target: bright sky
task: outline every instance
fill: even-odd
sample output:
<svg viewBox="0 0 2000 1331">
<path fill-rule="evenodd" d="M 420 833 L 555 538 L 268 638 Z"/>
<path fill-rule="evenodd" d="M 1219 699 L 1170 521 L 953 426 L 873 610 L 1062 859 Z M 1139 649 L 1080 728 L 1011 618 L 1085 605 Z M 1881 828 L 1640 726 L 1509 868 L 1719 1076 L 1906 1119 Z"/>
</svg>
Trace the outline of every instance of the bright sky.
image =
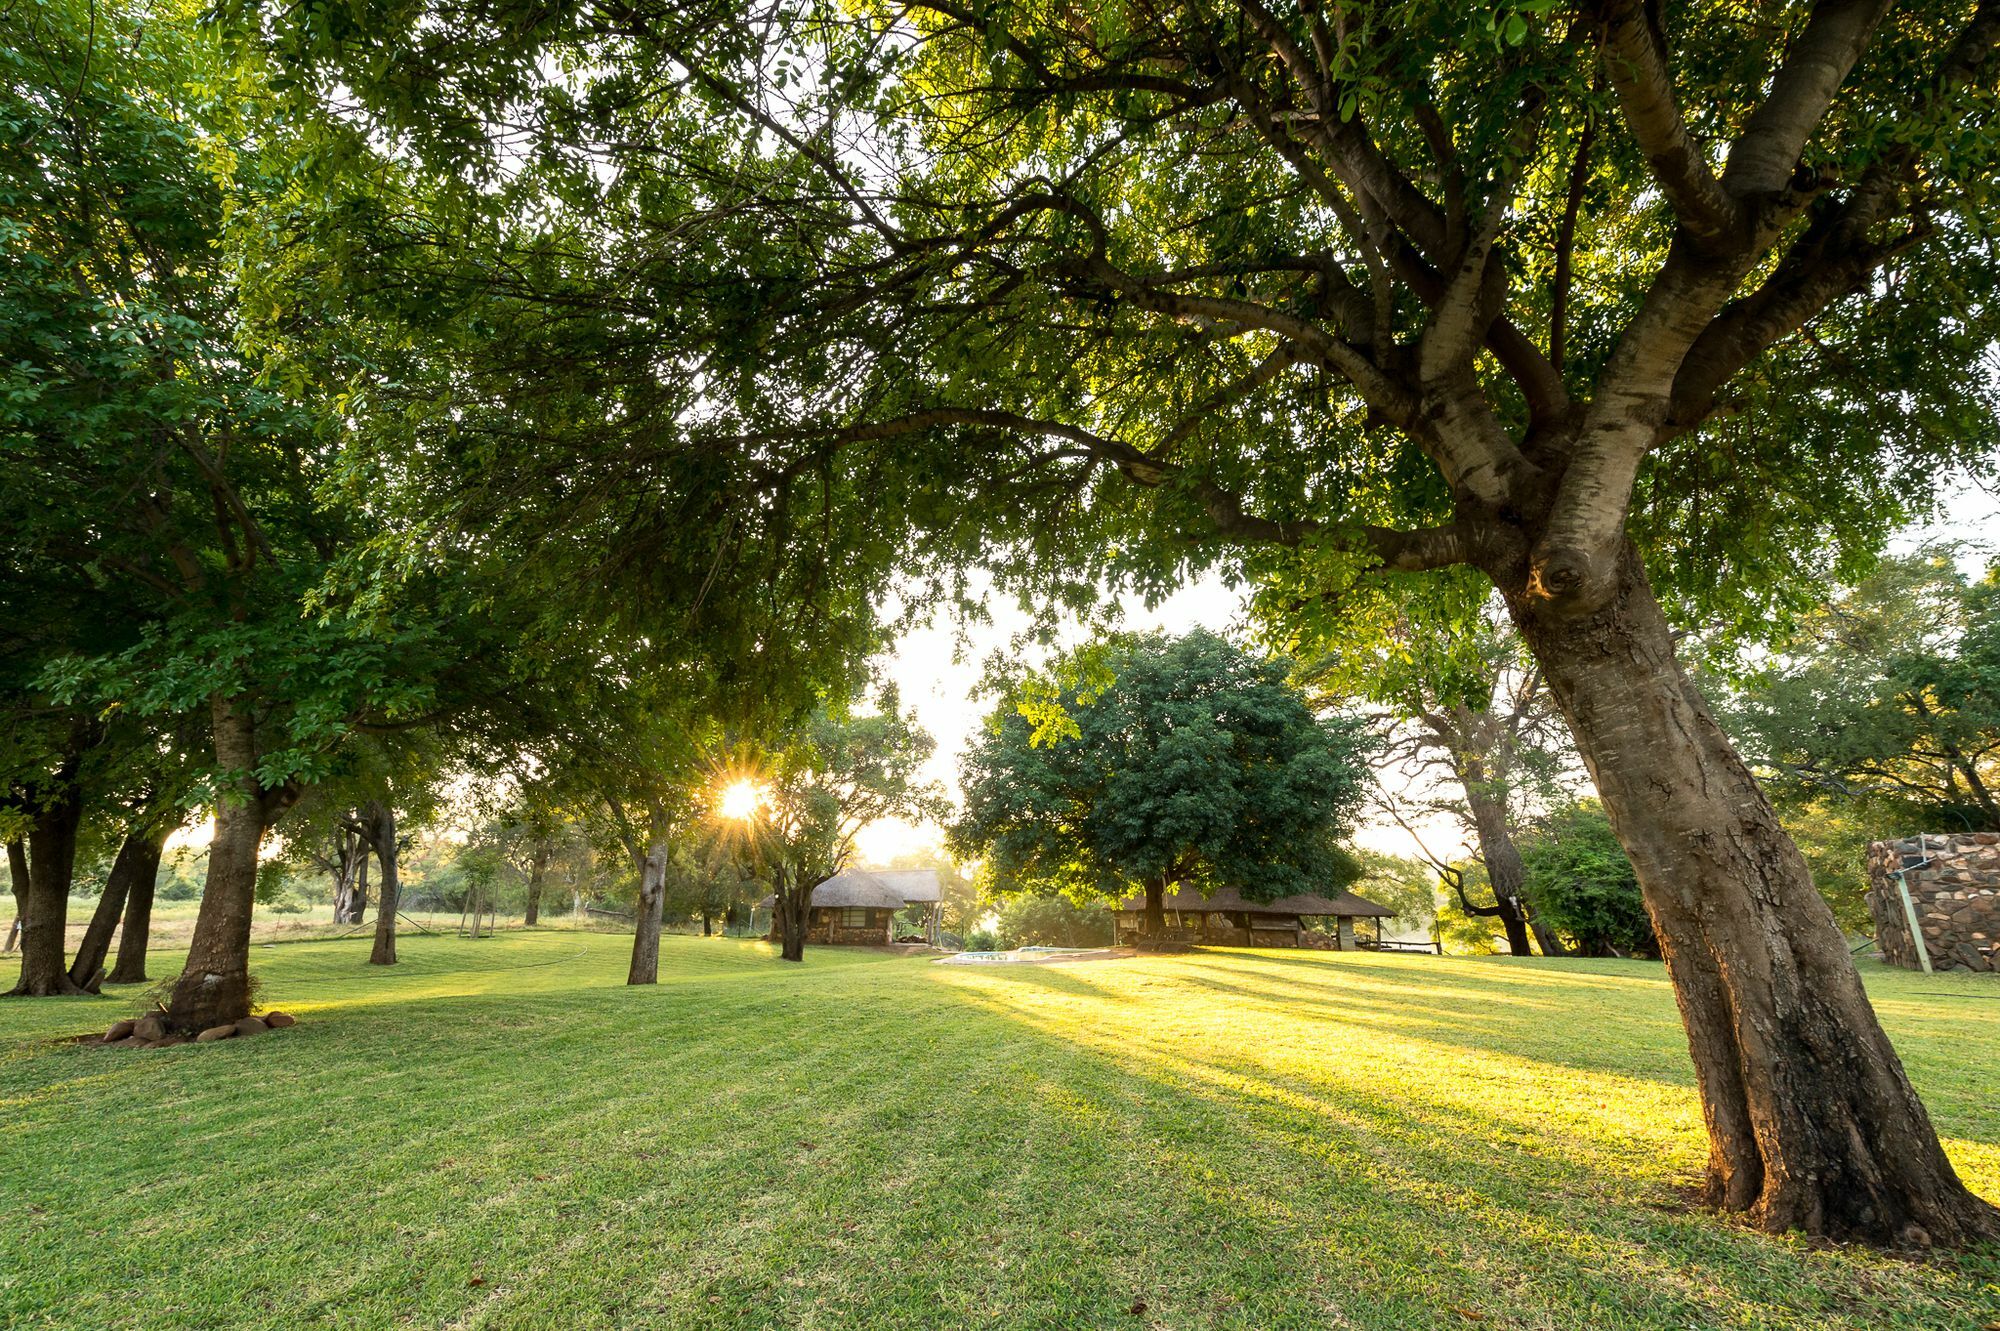
<svg viewBox="0 0 2000 1331">
<path fill-rule="evenodd" d="M 942 613 L 925 626 L 902 637 L 884 662 L 885 674 L 900 687 L 902 698 L 938 742 L 930 773 L 956 799 L 956 767 L 990 704 L 973 696 L 989 653 L 1007 648 L 1028 625 L 1027 617 L 1004 598 L 996 598 L 990 608 L 992 623 L 962 626 Z M 1225 632 L 1240 625 L 1243 596 L 1212 576 L 1190 585 L 1153 610 L 1133 596 L 1123 606 L 1126 627 L 1184 632 L 1200 626 Z M 2000 548 L 2000 497 L 1970 486 L 1951 502 L 1941 522 L 1896 538 L 1892 547 L 1904 551 L 1928 539 L 1950 539 Z M 891 820 L 867 828 L 858 840 L 858 858 L 865 864 L 882 864 L 898 855 L 941 843 L 940 828 Z M 1365 847 L 1401 854 L 1417 853 L 1409 833 L 1385 821 L 1360 827 L 1356 840 Z M 1430 849 L 1441 856 L 1455 856 L 1467 842 L 1459 828 L 1442 822 L 1418 827 Z M 1081 640 L 1086 634 L 1079 628 L 1066 635 L 1065 646 Z"/>
</svg>

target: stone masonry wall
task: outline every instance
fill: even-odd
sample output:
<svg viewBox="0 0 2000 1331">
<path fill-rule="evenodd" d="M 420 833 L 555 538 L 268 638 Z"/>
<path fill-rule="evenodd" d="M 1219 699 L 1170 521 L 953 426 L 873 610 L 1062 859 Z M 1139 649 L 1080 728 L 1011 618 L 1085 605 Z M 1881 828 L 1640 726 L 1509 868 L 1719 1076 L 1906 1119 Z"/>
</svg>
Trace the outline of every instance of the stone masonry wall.
<svg viewBox="0 0 2000 1331">
<path fill-rule="evenodd" d="M 1904 868 L 1910 895 L 1934 970 L 2000 971 L 2000 833 L 1970 833 L 1906 838 L 1872 843 L 1868 852 L 1868 904 L 1876 926 L 1878 948 L 1889 963 L 1913 969 L 1920 968 L 1895 875 L 1898 868 Z"/>
</svg>

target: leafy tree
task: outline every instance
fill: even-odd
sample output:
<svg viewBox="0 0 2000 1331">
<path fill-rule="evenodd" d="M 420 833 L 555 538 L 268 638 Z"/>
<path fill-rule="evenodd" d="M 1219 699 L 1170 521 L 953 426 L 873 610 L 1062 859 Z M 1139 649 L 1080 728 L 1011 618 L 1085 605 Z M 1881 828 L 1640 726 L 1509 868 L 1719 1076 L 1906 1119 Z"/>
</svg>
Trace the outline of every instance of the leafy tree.
<svg viewBox="0 0 2000 1331">
<path fill-rule="evenodd" d="M 989 908 L 973 875 L 967 873 L 950 853 L 940 845 L 897 854 L 880 867 L 891 870 L 930 869 L 938 875 L 940 887 L 940 926 L 944 932 L 961 936 L 969 932 Z M 923 920 L 912 918 L 908 922 L 914 927 L 922 927 Z M 911 912 L 927 911 L 929 907 L 917 907 Z"/>
<path fill-rule="evenodd" d="M 1866 802 L 1830 795 L 1802 801 L 1788 800 L 1779 806 L 1781 818 L 1809 867 L 1812 878 L 1845 935 L 1871 937 L 1875 928 L 1866 897 L 1869 887 L 1866 859 L 1869 842 L 1883 838 L 1884 830 L 1877 811 Z"/>
<path fill-rule="evenodd" d="M 199 776 L 199 730 L 185 720 L 170 732 L 125 720 L 117 727 L 128 731 L 129 741 L 120 754 L 117 772 L 120 786 L 104 811 L 116 850 L 106 868 L 98 901 L 70 966 L 69 979 L 78 986 L 94 991 L 103 983 L 133 983 L 145 980 L 152 903 L 166 840 L 186 822 Z M 106 973 L 113 932 L 120 933 L 119 957 Z"/>
<path fill-rule="evenodd" d="M 1114 941 L 1114 922 L 1110 912 L 1103 903 L 1079 904 L 1063 897 L 1021 893 L 1010 896 L 999 905 L 993 930 L 993 942 L 996 949 L 1011 949 L 1026 946 L 1088 947 L 1108 945 Z"/>
<path fill-rule="evenodd" d="M 1492 923 L 1494 911 L 1477 909 L 1471 904 L 1475 898 L 1482 900 L 1489 894 L 1485 866 L 1475 859 L 1461 863 L 1442 863 L 1434 866 L 1440 891 L 1434 931 L 1442 951 L 1454 955 L 1493 955 L 1499 952 Z"/>
<path fill-rule="evenodd" d="M 759 801 L 742 832 L 751 863 L 772 883 L 776 927 L 784 960 L 802 961 L 814 889 L 850 865 L 857 834 L 871 823 L 894 816 L 915 820 L 943 816 L 946 808 L 937 786 L 921 779 L 921 770 L 934 750 L 934 741 L 901 706 L 894 689 L 884 689 L 869 713 L 823 711 L 815 715 L 790 741 L 747 769 L 758 784 Z"/>
<path fill-rule="evenodd" d="M 1461 897 L 1463 908 L 1499 918 L 1514 955 L 1530 955 L 1530 932 L 1546 956 L 1563 951 L 1557 935 L 1534 917 L 1522 892 L 1522 866 L 1515 828 L 1536 800 L 1554 786 L 1560 765 L 1559 720 L 1541 675 L 1489 589 L 1463 577 L 1438 579 L 1427 595 L 1383 596 L 1381 587 L 1359 587 L 1343 598 L 1345 629 L 1300 669 L 1335 701 L 1360 700 L 1378 711 L 1386 731 L 1379 761 L 1406 784 L 1451 792 L 1440 798 L 1421 797 L 1420 815 L 1443 814 L 1457 819 L 1474 836 L 1494 904 L 1475 908 Z"/>
<path fill-rule="evenodd" d="M 962 764 L 963 814 L 949 834 L 956 854 L 989 858 L 996 891 L 1067 895 L 1078 903 L 1144 892 L 1148 934 L 1164 930 L 1163 897 L 1171 889 L 1237 887 L 1253 900 L 1328 890 L 1354 877 L 1354 859 L 1340 847 L 1362 792 L 1364 744 L 1358 724 L 1315 716 L 1278 661 L 1251 655 L 1213 634 L 1197 632 L 1182 638 L 1127 637 L 1068 656 L 1048 676 L 1022 675 L 1004 683 L 1001 701 Z"/>
<path fill-rule="evenodd" d="M 1422 859 L 1363 849 L 1356 852 L 1360 873 L 1351 886 L 1357 894 L 1394 912 L 1395 923 L 1402 928 L 1430 932 L 1438 917 L 1438 873 Z"/>
<path fill-rule="evenodd" d="M 286 141 L 279 127 L 258 120 L 264 68 L 231 55 L 190 13 L 59 2 L 0 14 L 1 113 L 13 127 L 0 154 L 7 220 L 0 262 L 0 410 L 0 488 L 37 500 L 8 508 L 0 532 L 6 566 L 105 588 L 83 616 L 95 633 L 49 646 L 38 683 L 55 702 L 88 717 L 109 711 L 176 724 L 202 717 L 209 745 L 201 796 L 216 812 L 206 888 L 187 965 L 169 1000 L 169 1022 L 183 1031 L 232 1020 L 249 1010 L 248 931 L 260 850 L 268 833 L 358 724 L 400 724 L 432 702 L 438 661 L 452 652 L 439 633 L 434 586 L 399 604 L 391 594 L 361 598 L 362 566 L 336 577 L 334 562 L 353 533 L 346 511 L 324 502 L 336 471 L 340 418 L 324 395 L 265 377 L 268 361 L 244 334 L 238 281 L 248 236 L 283 228 Z"/>
<path fill-rule="evenodd" d="M 506 802 L 493 819 L 493 832 L 507 859 L 524 882 L 523 923 L 530 928 L 539 922 L 543 897 L 552 863 L 582 835 L 581 814 L 551 782 L 520 776 L 508 788 Z"/>
<path fill-rule="evenodd" d="M 1991 573 L 1975 584 L 1958 569 L 1956 548 L 1942 547 L 1886 560 L 1875 572 L 1801 619 L 1794 632 L 1722 699 L 1723 718 L 1780 802 L 1797 804 L 1830 797 L 1852 800 L 1872 810 L 1887 832 L 2000 830 L 1995 784 L 2000 781 L 2000 578 Z"/>
<path fill-rule="evenodd" d="M 1554 929 L 1573 941 L 1577 951 L 1588 956 L 1658 956 L 1658 948 L 1634 871 L 1600 806 L 1593 800 L 1584 800 L 1552 810 L 1539 819 L 1523 841 L 1524 888 L 1537 913 Z"/>
</svg>

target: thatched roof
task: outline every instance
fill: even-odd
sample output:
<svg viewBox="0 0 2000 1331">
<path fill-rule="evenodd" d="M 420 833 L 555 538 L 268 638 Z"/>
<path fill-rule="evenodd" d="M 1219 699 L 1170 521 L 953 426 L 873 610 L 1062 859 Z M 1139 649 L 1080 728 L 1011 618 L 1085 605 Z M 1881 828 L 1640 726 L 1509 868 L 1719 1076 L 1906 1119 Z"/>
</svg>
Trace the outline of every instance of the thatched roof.
<svg viewBox="0 0 2000 1331">
<path fill-rule="evenodd" d="M 1292 895 L 1265 902 L 1247 901 L 1235 887 L 1223 887 L 1206 897 L 1195 891 L 1182 891 L 1166 894 L 1163 909 L 1184 913 L 1244 912 L 1254 915 L 1369 917 L 1393 918 L 1394 912 L 1348 891 L 1342 891 L 1332 897 L 1309 894 Z M 1146 903 L 1143 895 L 1122 900 L 1115 909 L 1120 912 L 1143 913 Z"/>
<path fill-rule="evenodd" d="M 823 882 L 814 891 L 811 904 L 814 908 L 876 908 L 899 909 L 907 905 L 936 902 L 941 899 L 941 888 L 936 871 L 928 869 L 909 870 L 847 871 Z M 775 899 L 767 896 L 760 905 L 768 908 Z"/>
</svg>

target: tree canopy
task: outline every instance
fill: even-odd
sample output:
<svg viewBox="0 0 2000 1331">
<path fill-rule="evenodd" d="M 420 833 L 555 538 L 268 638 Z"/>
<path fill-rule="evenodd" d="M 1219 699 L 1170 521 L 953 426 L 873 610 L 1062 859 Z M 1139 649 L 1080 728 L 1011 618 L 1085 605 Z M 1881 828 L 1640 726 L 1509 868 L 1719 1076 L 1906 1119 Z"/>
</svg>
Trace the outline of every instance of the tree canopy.
<svg viewBox="0 0 2000 1331">
<path fill-rule="evenodd" d="M 1883 835 L 2000 829 L 2000 656 L 2000 583 L 1991 572 L 1976 582 L 1958 568 L 1959 550 L 1944 547 L 1894 558 L 1813 612 L 1733 689 L 1724 684 L 1725 718 L 1778 797 L 1794 804 L 1829 796 L 1866 805 L 1883 824 Z"/>
<path fill-rule="evenodd" d="M 1254 900 L 1336 889 L 1357 876 L 1358 866 L 1343 846 L 1362 795 L 1366 746 L 1359 723 L 1317 716 L 1288 680 L 1284 662 L 1251 654 L 1212 634 L 1199 631 L 1181 638 L 1126 637 L 1070 654 L 1044 674 L 1012 678 L 961 767 L 964 812 L 950 834 L 959 855 L 988 857 L 996 891 L 1064 894 L 1078 901 L 1146 894 L 1155 929 L 1161 894 L 1172 887 L 1205 893 L 1230 885 Z"/>
</svg>

